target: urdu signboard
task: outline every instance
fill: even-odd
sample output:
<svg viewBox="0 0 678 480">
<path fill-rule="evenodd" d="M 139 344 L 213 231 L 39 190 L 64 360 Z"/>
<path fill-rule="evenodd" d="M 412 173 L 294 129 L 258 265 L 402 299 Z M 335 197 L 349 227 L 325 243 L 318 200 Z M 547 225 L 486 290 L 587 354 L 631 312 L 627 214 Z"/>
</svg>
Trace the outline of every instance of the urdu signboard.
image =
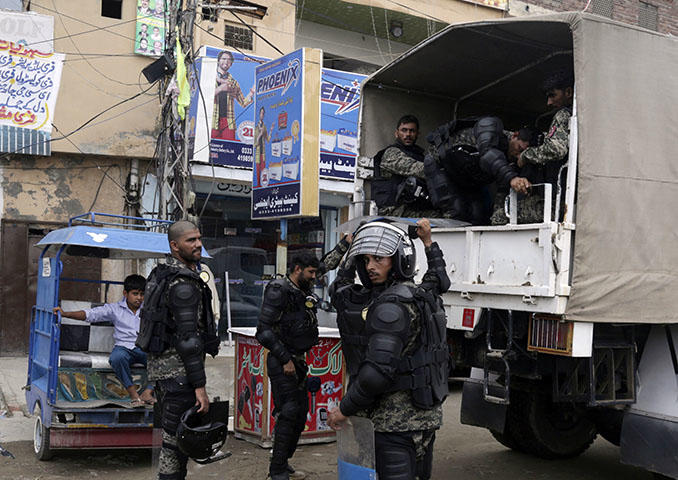
<svg viewBox="0 0 678 480">
<path fill-rule="evenodd" d="M 322 54 L 320 50 L 303 48 L 257 67 L 255 72 L 255 96 L 254 161 L 252 191 L 252 219 L 272 219 L 302 216 L 317 216 L 319 208 L 319 173 L 320 85 Z"/>
</svg>

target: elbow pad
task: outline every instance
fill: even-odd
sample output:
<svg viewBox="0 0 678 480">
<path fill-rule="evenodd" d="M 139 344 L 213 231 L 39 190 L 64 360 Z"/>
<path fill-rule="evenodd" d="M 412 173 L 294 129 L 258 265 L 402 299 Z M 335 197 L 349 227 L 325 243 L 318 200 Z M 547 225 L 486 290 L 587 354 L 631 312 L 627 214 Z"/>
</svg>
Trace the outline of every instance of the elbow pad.
<svg viewBox="0 0 678 480">
<path fill-rule="evenodd" d="M 355 381 L 350 383 L 346 394 L 340 404 L 340 411 L 346 416 L 353 415 L 360 410 L 368 408 L 380 394 L 387 390 L 391 383 L 391 379 L 387 377 L 379 370 L 369 363 L 365 363 L 361 368 Z"/>
<path fill-rule="evenodd" d="M 496 148 L 500 145 L 501 137 L 503 134 L 503 122 L 497 117 L 483 117 L 473 126 L 473 134 L 476 140 L 476 145 L 480 155 L 482 156 L 486 151 L 492 148 Z"/>
<path fill-rule="evenodd" d="M 169 293 L 169 305 L 175 324 L 177 335 L 180 337 L 197 332 L 197 323 L 201 298 L 202 294 L 195 284 L 190 281 L 181 281 L 172 287 Z"/>
<path fill-rule="evenodd" d="M 496 148 L 491 148 L 480 156 L 479 162 L 481 169 L 487 173 L 491 174 L 494 178 L 501 186 L 505 186 L 509 184 L 510 180 L 518 175 L 516 170 L 513 164 L 509 163 L 504 153 Z"/>
<path fill-rule="evenodd" d="M 289 352 L 282 342 L 274 332 L 273 327 L 278 321 L 281 315 L 285 300 L 287 297 L 285 288 L 281 281 L 277 281 L 270 282 L 265 291 L 261 311 L 258 322 L 256 337 L 258 341 L 283 363 L 287 363 L 291 357 Z"/>
<path fill-rule="evenodd" d="M 291 359 L 291 355 L 271 329 L 265 327 L 260 323 L 257 329 L 256 338 L 259 343 L 266 348 L 283 364 L 287 363 Z"/>
<path fill-rule="evenodd" d="M 203 362 L 203 346 L 202 342 L 198 336 L 187 336 L 179 339 L 176 344 L 176 349 L 184 364 L 189 383 L 195 388 L 197 388 L 205 386 L 206 380 Z"/>
</svg>

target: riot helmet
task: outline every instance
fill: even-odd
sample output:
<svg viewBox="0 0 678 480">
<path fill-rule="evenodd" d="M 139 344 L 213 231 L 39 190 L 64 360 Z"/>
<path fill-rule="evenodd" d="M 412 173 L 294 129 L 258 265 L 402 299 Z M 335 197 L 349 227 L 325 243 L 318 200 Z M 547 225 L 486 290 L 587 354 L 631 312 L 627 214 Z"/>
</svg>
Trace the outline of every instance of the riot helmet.
<svg viewBox="0 0 678 480">
<path fill-rule="evenodd" d="M 216 458 L 215 456 L 226 442 L 228 431 L 228 424 L 219 413 L 224 410 L 219 404 L 225 404 L 225 418 L 228 419 L 228 402 L 212 402 L 209 411 L 206 415 L 198 414 L 199 405 L 195 405 L 183 413 L 177 429 L 177 445 L 179 450 L 198 463 L 210 463 L 216 459 L 221 459 L 226 457 Z"/>
<path fill-rule="evenodd" d="M 384 222 L 377 221 L 363 224 L 355 233 L 347 258 L 355 262 L 357 272 L 362 284 L 368 287 L 372 285 L 366 270 L 366 266 L 360 257 L 366 254 L 383 257 L 392 257 L 391 277 L 397 280 L 406 280 L 414 277 L 416 265 L 416 258 L 415 247 L 406 232 L 394 225 Z"/>
</svg>

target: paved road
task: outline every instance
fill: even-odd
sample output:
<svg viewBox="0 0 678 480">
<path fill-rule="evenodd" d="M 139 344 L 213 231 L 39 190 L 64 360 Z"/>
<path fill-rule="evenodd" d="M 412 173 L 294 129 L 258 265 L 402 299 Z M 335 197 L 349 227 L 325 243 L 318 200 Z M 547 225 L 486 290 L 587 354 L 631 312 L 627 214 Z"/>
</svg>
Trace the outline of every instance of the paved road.
<svg viewBox="0 0 678 480">
<path fill-rule="evenodd" d="M 652 480 L 652 474 L 618 463 L 618 448 L 599 438 L 589 450 L 577 459 L 565 461 L 550 461 L 542 460 L 508 450 L 499 444 L 485 430 L 458 424 L 461 390 L 455 387 L 445 406 L 445 425 L 437 436 L 433 479 L 474 480 L 478 479 L 619 480 Z M 33 455 L 31 441 L 19 441 L 2 444 L 18 458 L 14 460 L 0 456 L 0 479 L 37 480 L 85 480 L 145 480 L 154 478 L 151 453 L 147 451 L 102 451 L 60 452 L 51 462 L 38 462 Z M 265 480 L 267 469 L 268 451 L 245 442 L 230 438 L 227 449 L 234 453 L 232 457 L 216 464 L 201 466 L 191 463 L 189 469 L 193 479 L 248 480 Z M 336 444 L 301 446 L 291 463 L 308 473 L 308 480 L 336 480 Z M 0 418 L 0 431 L 6 421 Z"/>
</svg>

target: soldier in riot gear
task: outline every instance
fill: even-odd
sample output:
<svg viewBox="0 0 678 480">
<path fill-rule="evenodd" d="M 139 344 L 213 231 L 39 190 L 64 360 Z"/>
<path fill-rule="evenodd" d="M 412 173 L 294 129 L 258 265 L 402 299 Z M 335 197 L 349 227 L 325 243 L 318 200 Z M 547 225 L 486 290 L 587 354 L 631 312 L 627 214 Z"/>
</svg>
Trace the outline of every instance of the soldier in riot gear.
<svg viewBox="0 0 678 480">
<path fill-rule="evenodd" d="M 405 115 L 398 120 L 395 132 L 395 143 L 377 153 L 374 157 L 374 177 L 371 183 L 371 196 L 377 205 L 379 214 L 384 215 L 419 218 L 424 217 L 443 217 L 444 213 L 435 210 L 429 201 L 424 170 L 424 150 L 416 144 L 418 136 L 419 124 L 418 119 L 412 115 Z"/>
<path fill-rule="evenodd" d="M 356 231 L 347 259 L 331 289 L 332 301 L 337 310 L 343 349 L 350 377 L 349 387 L 339 406 L 329 413 L 329 426 L 339 430 L 348 415 L 366 416 L 372 420 L 375 430 L 376 470 L 380 480 L 425 480 L 431 477 L 433 445 L 436 431 L 442 424 L 442 404 L 448 392 L 447 382 L 449 353 L 446 340 L 446 320 L 439 295 L 450 287 L 441 250 L 431 239 L 430 223 L 426 218 L 418 221 L 417 235 L 424 244 L 429 267 L 418 286 L 412 281 L 416 263 L 414 244 L 405 232 L 393 225 L 381 222 L 366 223 Z M 356 270 L 363 286 L 353 285 L 353 279 Z"/>
<path fill-rule="evenodd" d="M 499 189 L 512 188 L 520 193 L 527 193 L 530 183 L 526 178 L 520 175 L 515 162 L 522 151 L 535 142 L 532 129 L 525 128 L 512 132 L 504 130 L 503 123 L 498 117 L 483 117 L 472 123 L 466 120 L 453 121 L 440 127 L 428 135 L 427 140 L 431 144 L 424 160 L 428 189 L 432 204 L 436 207 L 450 212 L 452 218 L 478 224 L 487 224 L 489 215 L 486 186 L 495 182 Z"/>
<path fill-rule="evenodd" d="M 204 363 L 205 354 L 217 355 L 219 343 L 211 307 L 211 291 L 197 273 L 202 247 L 200 230 L 192 223 L 187 221 L 177 221 L 169 227 L 168 236 L 171 255 L 166 264 L 160 264 L 150 273 L 145 294 L 146 302 L 142 310 L 140 332 L 136 344 L 148 353 L 148 378 L 156 381 L 156 391 L 161 402 L 162 444 L 159 461 L 158 480 L 185 479 L 188 456 L 177 448 L 177 428 L 184 412 L 195 405 L 199 407 L 197 412 L 203 414 L 209 410 L 209 402 L 205 388 L 206 382 Z"/>
<path fill-rule="evenodd" d="M 554 115 L 548 130 L 544 135 L 541 145 L 533 145 L 523 151 L 518 158 L 517 162 L 521 175 L 525 177 L 532 183 L 550 183 L 554 185 L 558 182 L 558 176 L 561 166 L 566 162 L 569 151 L 569 127 L 574 95 L 574 77 L 572 71 L 566 69 L 551 73 L 544 81 L 542 87 L 547 99 L 547 106 L 554 109 Z M 531 223 L 542 222 L 544 197 L 542 192 L 530 192 L 529 196 L 521 196 L 518 201 L 518 223 Z M 493 225 L 504 224 L 508 222 L 503 206 L 503 198 L 506 194 L 506 190 L 499 190 L 494 212 L 491 219 Z M 554 200 L 557 192 L 555 187 L 552 191 Z"/>
<path fill-rule="evenodd" d="M 311 293 L 317 273 L 322 274 L 337 267 L 349 245 L 350 238 L 345 238 L 320 261 L 312 254 L 302 254 L 293 258 L 289 274 L 285 277 L 271 281 L 266 288 L 257 328 L 256 338 L 269 352 L 267 359 L 267 370 L 271 384 L 276 422 L 273 443 L 273 450 L 269 470 L 271 480 L 287 480 L 294 469 L 288 465 L 288 460 L 294 454 L 299 437 L 305 426 L 308 410 L 307 369 L 305 355 L 318 341 L 318 327 L 316 313 L 317 298 Z"/>
</svg>

